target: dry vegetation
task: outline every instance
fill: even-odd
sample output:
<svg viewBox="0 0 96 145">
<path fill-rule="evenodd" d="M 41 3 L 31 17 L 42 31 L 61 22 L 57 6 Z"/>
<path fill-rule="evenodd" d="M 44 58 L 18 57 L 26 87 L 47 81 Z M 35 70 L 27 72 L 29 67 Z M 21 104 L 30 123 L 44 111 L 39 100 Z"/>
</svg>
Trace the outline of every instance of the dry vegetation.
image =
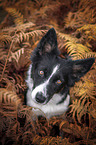
<svg viewBox="0 0 96 145">
<path fill-rule="evenodd" d="M 72 104 L 70 106 L 70 110 L 65 114 L 61 116 L 57 117 L 53 117 L 49 120 L 42 117 L 38 119 L 34 122 L 31 116 L 36 114 L 31 111 L 31 107 L 24 105 L 24 96 L 27 87 L 25 82 L 26 74 L 27 69 L 30 63 L 30 55 L 32 51 L 36 46 L 40 39 L 50 28 L 55 27 L 58 39 L 58 45 L 62 55 L 62 57 L 66 57 L 66 53 L 73 59 L 79 59 L 92 57 L 96 57 L 96 0 L 47 0 L 1 0 L 0 3 L 0 67 L 0 144 L 5 145 L 23 145 L 27 144 L 40 145 L 54 145 L 58 144 L 63 145 L 96 145 L 96 79 L 96 67 L 95 62 L 91 69 L 70 91 Z"/>
</svg>

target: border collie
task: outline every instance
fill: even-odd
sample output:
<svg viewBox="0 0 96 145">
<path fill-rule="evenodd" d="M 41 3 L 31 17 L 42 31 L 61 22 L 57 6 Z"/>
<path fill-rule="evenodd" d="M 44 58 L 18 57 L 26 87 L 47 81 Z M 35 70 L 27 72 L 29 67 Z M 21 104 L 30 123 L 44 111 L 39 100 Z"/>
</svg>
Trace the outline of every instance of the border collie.
<svg viewBox="0 0 96 145">
<path fill-rule="evenodd" d="M 94 58 L 83 59 L 81 60 L 76 60 L 74 61 L 70 59 L 64 59 L 59 56 L 60 53 L 57 44 L 57 37 L 54 28 L 51 28 L 45 35 L 41 40 L 33 52 L 31 58 L 32 64 L 30 64 L 27 75 L 27 80 L 26 80 L 28 88 L 27 94 L 26 98 L 28 106 L 32 106 L 32 110 L 34 111 L 37 116 L 45 116 L 45 114 L 48 119 L 51 117 L 56 115 L 60 115 L 67 111 L 70 101 L 69 88 L 73 86 L 74 86 L 75 82 L 79 81 L 81 77 L 89 71 L 94 61 Z"/>
</svg>

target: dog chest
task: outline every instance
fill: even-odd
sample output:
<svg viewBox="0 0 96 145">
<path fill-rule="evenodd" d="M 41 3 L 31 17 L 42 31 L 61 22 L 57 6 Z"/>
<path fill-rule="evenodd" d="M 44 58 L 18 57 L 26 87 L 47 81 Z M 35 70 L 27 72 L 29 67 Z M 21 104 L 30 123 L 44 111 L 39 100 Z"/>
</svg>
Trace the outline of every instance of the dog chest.
<svg viewBox="0 0 96 145">
<path fill-rule="evenodd" d="M 32 111 L 38 116 L 46 116 L 48 119 L 53 116 L 60 115 L 67 111 L 69 103 L 70 103 L 70 97 L 68 94 L 67 96 L 63 103 L 57 105 L 58 101 L 60 101 L 60 97 L 62 97 L 58 95 L 60 94 L 55 94 L 52 98 L 48 103 L 44 105 L 38 104 L 33 101 L 31 97 L 31 92 L 32 91 L 28 90 L 27 95 L 27 105 L 34 107 L 32 109 Z"/>
</svg>

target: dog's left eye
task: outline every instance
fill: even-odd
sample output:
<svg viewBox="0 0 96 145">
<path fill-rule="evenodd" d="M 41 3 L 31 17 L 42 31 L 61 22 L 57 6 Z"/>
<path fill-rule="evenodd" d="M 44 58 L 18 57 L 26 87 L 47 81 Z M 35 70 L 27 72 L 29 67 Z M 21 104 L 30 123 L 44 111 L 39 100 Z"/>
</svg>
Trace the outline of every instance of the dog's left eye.
<svg viewBox="0 0 96 145">
<path fill-rule="evenodd" d="M 59 85 L 63 82 L 61 80 L 57 80 L 56 83 L 58 85 Z"/>
<path fill-rule="evenodd" d="M 40 70 L 42 71 L 39 71 L 39 75 L 42 76 L 44 76 L 44 71 Z"/>
</svg>

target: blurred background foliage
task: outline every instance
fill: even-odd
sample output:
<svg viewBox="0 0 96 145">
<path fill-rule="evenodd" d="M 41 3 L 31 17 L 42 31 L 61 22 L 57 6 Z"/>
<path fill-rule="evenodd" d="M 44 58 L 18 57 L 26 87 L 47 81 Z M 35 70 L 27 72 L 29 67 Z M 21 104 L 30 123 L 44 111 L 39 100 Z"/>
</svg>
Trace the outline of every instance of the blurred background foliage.
<svg viewBox="0 0 96 145">
<path fill-rule="evenodd" d="M 63 145 L 89 145 L 96 144 L 96 64 L 94 63 L 90 71 L 77 83 L 75 85 L 70 91 L 71 99 L 71 104 L 69 107 L 69 111 L 58 117 L 53 117 L 49 120 L 46 119 L 46 117 L 37 118 L 35 122 L 33 121 L 32 116 L 35 115 L 31 110 L 33 108 L 24 105 L 24 95 L 26 91 L 27 87 L 25 82 L 26 76 L 26 72 L 30 63 L 30 56 L 32 52 L 42 37 L 50 28 L 54 27 L 56 31 L 58 40 L 58 46 L 61 53 L 60 57 L 66 58 L 67 55 L 74 60 L 78 59 L 82 59 L 92 57 L 96 58 L 96 4 L 95 0 L 41 0 L 0 0 L 0 144 L 5 145 L 13 144 L 14 145 L 18 144 L 26 145 L 24 144 L 45 145 L 49 144 L 52 145 L 58 144 Z"/>
</svg>

